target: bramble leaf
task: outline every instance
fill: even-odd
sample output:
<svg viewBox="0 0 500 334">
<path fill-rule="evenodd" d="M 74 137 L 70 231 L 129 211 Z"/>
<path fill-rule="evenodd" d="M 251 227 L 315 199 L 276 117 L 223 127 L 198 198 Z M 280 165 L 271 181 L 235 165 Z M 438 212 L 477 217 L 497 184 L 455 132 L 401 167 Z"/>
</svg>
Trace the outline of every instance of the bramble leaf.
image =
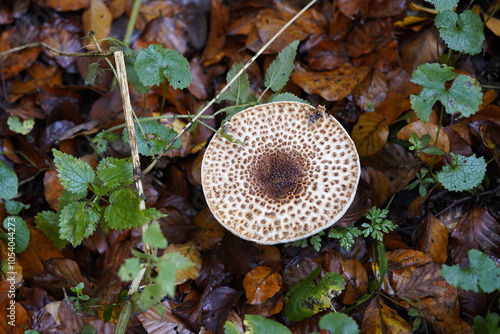
<svg viewBox="0 0 500 334">
<path fill-rule="evenodd" d="M 81 244 L 83 239 L 91 235 L 95 230 L 100 217 L 97 208 L 92 203 L 80 202 L 75 202 L 66 204 L 60 212 L 59 222 L 60 230 L 60 237 L 65 240 L 69 241 L 74 247 Z"/>
<path fill-rule="evenodd" d="M 158 121 L 152 120 L 150 121 L 140 122 L 140 128 L 135 122 L 135 128 L 139 153 L 146 156 L 156 155 L 162 152 L 163 148 L 174 138 L 177 133 L 172 129 L 165 125 L 160 124 Z M 180 147 L 182 141 L 177 140 L 172 147 L 172 149 L 176 149 Z M 123 141 L 128 143 L 128 131 L 123 131 Z M 144 132 L 141 131 L 141 127 Z"/>
<path fill-rule="evenodd" d="M 64 188 L 70 192 L 76 194 L 86 194 L 89 184 L 93 182 L 95 177 L 95 173 L 89 164 L 82 160 L 57 150 L 53 148 L 54 160 L 58 173 L 59 178 Z"/>
<path fill-rule="evenodd" d="M 458 265 L 451 266 L 443 265 L 441 271 L 442 275 L 448 283 L 458 288 L 480 292 L 490 293 L 496 290 L 500 290 L 500 267 L 497 267 L 494 261 L 485 254 L 476 249 L 472 249 L 468 251 L 469 262 L 468 269 L 463 269 Z"/>
<path fill-rule="evenodd" d="M 296 40 L 292 42 L 280 52 L 275 60 L 271 63 L 266 72 L 264 84 L 274 92 L 278 92 L 285 86 L 289 79 L 294 66 L 294 60 L 295 58 L 299 42 L 300 41 Z"/>
<path fill-rule="evenodd" d="M 2 161 L 0 161 L 0 198 L 5 199 L 11 199 L 16 196 L 18 189 L 18 178 L 15 172 Z"/>
<path fill-rule="evenodd" d="M 452 158 L 452 163 L 443 167 L 441 171 L 437 173 L 437 179 L 448 191 L 466 191 L 478 186 L 482 181 L 486 172 L 486 162 L 482 156 L 478 158 L 474 155 L 467 157 L 453 153 L 449 153 Z"/>
<path fill-rule="evenodd" d="M 35 224 L 38 229 L 42 231 L 49 240 L 60 250 L 61 250 L 69 243 L 65 240 L 61 239 L 60 234 L 60 229 L 58 221 L 58 213 L 51 211 L 43 211 L 38 213 L 35 217 Z"/>
<path fill-rule="evenodd" d="M 153 44 L 139 51 L 134 66 L 140 82 L 146 87 L 150 87 L 154 85 L 160 85 L 166 78 L 174 89 L 180 89 L 188 87 L 192 81 L 192 77 L 188 61 L 177 51 L 170 49 L 166 49 L 162 46 Z"/>
<path fill-rule="evenodd" d="M 435 20 L 435 24 L 439 31 L 441 37 L 450 48 L 467 54 L 474 55 L 481 52 L 484 39 L 483 24 L 479 15 L 469 9 L 460 14 L 458 14 L 450 9 L 437 13 Z"/>
</svg>

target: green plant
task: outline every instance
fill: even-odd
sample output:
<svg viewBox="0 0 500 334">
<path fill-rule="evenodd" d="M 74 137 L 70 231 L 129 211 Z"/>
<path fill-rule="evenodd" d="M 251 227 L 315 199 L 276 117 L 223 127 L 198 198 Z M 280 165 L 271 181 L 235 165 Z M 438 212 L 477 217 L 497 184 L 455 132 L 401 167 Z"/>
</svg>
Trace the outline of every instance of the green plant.
<svg viewBox="0 0 500 334">
<path fill-rule="evenodd" d="M 91 298 L 83 292 L 84 288 L 84 284 L 85 283 L 81 282 L 75 286 L 70 288 L 70 290 L 77 294 L 75 296 L 71 296 L 67 299 L 71 302 L 73 302 L 76 312 L 83 313 L 87 313 L 94 316 L 95 312 L 91 309 L 97 307 L 101 307 L 97 305 L 98 301 L 98 298 Z"/>
</svg>

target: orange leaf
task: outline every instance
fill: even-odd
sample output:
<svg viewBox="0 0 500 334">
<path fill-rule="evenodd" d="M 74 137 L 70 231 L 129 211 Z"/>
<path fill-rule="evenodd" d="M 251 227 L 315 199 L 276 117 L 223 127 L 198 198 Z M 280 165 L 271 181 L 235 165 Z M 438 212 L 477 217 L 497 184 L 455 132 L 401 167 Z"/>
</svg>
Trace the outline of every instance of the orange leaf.
<svg viewBox="0 0 500 334">
<path fill-rule="evenodd" d="M 184 269 L 178 270 L 176 273 L 176 285 L 180 285 L 190 279 L 194 280 L 199 276 L 201 269 L 202 265 L 202 261 L 200 252 L 196 249 L 195 245 L 189 242 L 184 244 L 171 244 L 165 249 L 165 253 L 177 252 L 181 254 L 192 262 L 194 266 Z"/>
<path fill-rule="evenodd" d="M 421 233 L 418 244 L 418 249 L 430 256 L 435 261 L 441 263 L 445 263 L 447 258 L 448 234 L 448 230 L 446 226 L 437 218 L 430 214 L 425 217 L 424 222 L 421 229 Z"/>
<path fill-rule="evenodd" d="M 87 8 L 89 5 L 90 0 L 77 0 L 73 1 L 61 0 L 48 0 L 44 2 L 45 7 L 46 6 L 52 8 L 58 11 L 75 11 L 80 9 Z"/>
<path fill-rule="evenodd" d="M 96 39 L 99 40 L 103 39 L 107 37 L 111 29 L 111 23 L 113 18 L 112 14 L 102 0 L 91 0 L 89 8 L 84 11 L 82 17 L 83 25 L 83 29 L 86 34 L 90 31 L 94 31 Z M 92 48 L 96 48 L 93 45 Z"/>
<path fill-rule="evenodd" d="M 352 132 L 352 137 L 361 156 L 368 156 L 376 154 L 384 146 L 387 141 L 389 130 L 384 116 L 375 112 L 367 112 L 360 116 Z"/>
<path fill-rule="evenodd" d="M 246 274 L 243 283 L 244 290 L 248 300 L 247 303 L 254 305 L 264 303 L 268 299 L 272 297 L 281 289 L 282 279 L 281 275 L 270 267 L 262 266 L 258 266 Z"/>
<path fill-rule="evenodd" d="M 406 333 L 410 334 L 413 333 L 412 329 L 409 323 L 398 315 L 397 312 L 383 303 L 377 295 L 370 303 L 364 315 L 361 329 L 361 333 L 378 334 L 390 334 L 395 333 L 402 334 Z"/>
<path fill-rule="evenodd" d="M 459 333 L 462 334 L 470 334 L 474 333 L 470 325 L 460 319 L 458 313 L 455 309 L 443 304 L 435 304 L 425 308 L 423 313 L 424 317 L 433 327 L 436 333 L 451 334 Z"/>
<path fill-rule="evenodd" d="M 195 233 L 195 238 L 194 236 L 193 242 L 196 246 L 197 250 L 201 251 L 205 251 L 213 248 L 217 246 L 222 240 L 225 234 L 225 230 L 215 218 L 210 211 L 209 207 L 205 207 L 197 216 L 194 217 L 194 223 L 198 228 Z"/>
<path fill-rule="evenodd" d="M 347 63 L 334 70 L 321 72 L 308 71 L 300 67 L 296 67 L 291 76 L 292 80 L 309 94 L 318 94 L 329 101 L 337 101 L 351 94 L 354 89 L 365 77 L 369 71 L 369 67 L 354 67 Z"/>
</svg>

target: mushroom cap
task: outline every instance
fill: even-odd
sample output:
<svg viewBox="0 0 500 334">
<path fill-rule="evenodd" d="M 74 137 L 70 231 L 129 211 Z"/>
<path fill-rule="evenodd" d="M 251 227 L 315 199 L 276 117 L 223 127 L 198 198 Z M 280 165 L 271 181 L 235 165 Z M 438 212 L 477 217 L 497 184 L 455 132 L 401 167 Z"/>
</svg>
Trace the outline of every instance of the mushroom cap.
<svg viewBox="0 0 500 334">
<path fill-rule="evenodd" d="M 215 134 L 205 152 L 202 164 L 202 184 L 207 203 L 215 218 L 227 229 L 241 238 L 263 244 L 275 244 L 293 241 L 313 235 L 331 226 L 342 217 L 354 199 L 360 175 L 359 157 L 353 142 L 344 128 L 334 117 L 325 113 L 323 107 L 315 108 L 306 104 L 294 102 L 276 102 L 251 107 L 240 112 L 224 125 L 224 132 L 235 140 L 230 141 L 219 133 Z"/>
</svg>

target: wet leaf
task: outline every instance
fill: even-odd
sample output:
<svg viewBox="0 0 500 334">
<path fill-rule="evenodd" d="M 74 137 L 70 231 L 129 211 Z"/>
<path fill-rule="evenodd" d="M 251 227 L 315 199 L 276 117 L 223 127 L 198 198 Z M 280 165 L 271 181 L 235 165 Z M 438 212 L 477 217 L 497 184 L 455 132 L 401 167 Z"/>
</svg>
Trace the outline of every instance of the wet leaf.
<svg viewBox="0 0 500 334">
<path fill-rule="evenodd" d="M 368 112 L 361 115 L 352 132 L 352 137 L 356 145 L 357 150 L 361 156 L 370 156 L 376 154 L 386 144 L 389 132 L 388 126 L 383 115 L 373 112 Z"/>
<path fill-rule="evenodd" d="M 431 257 L 435 261 L 441 263 L 445 263 L 447 258 L 448 238 L 448 230 L 444 224 L 438 219 L 432 215 L 428 214 L 424 219 L 421 229 L 418 246 L 418 249 Z"/>
<path fill-rule="evenodd" d="M 376 296 L 370 303 L 365 313 L 361 328 L 361 333 L 409 333 L 407 334 L 413 333 L 412 329 L 409 323 L 398 315 L 397 312 L 382 302 L 381 297 Z"/>
<path fill-rule="evenodd" d="M 245 275 L 243 282 L 243 285 L 247 299 L 248 304 L 261 304 L 276 294 L 281 288 L 282 281 L 279 273 L 268 267 L 262 266 L 258 266 Z"/>
<path fill-rule="evenodd" d="M 107 37 L 111 29 L 112 18 L 112 13 L 104 3 L 102 0 L 90 0 L 90 6 L 84 11 L 82 15 L 83 27 L 85 33 L 92 31 L 95 33 L 95 37 L 97 40 L 101 40 Z"/>
</svg>

